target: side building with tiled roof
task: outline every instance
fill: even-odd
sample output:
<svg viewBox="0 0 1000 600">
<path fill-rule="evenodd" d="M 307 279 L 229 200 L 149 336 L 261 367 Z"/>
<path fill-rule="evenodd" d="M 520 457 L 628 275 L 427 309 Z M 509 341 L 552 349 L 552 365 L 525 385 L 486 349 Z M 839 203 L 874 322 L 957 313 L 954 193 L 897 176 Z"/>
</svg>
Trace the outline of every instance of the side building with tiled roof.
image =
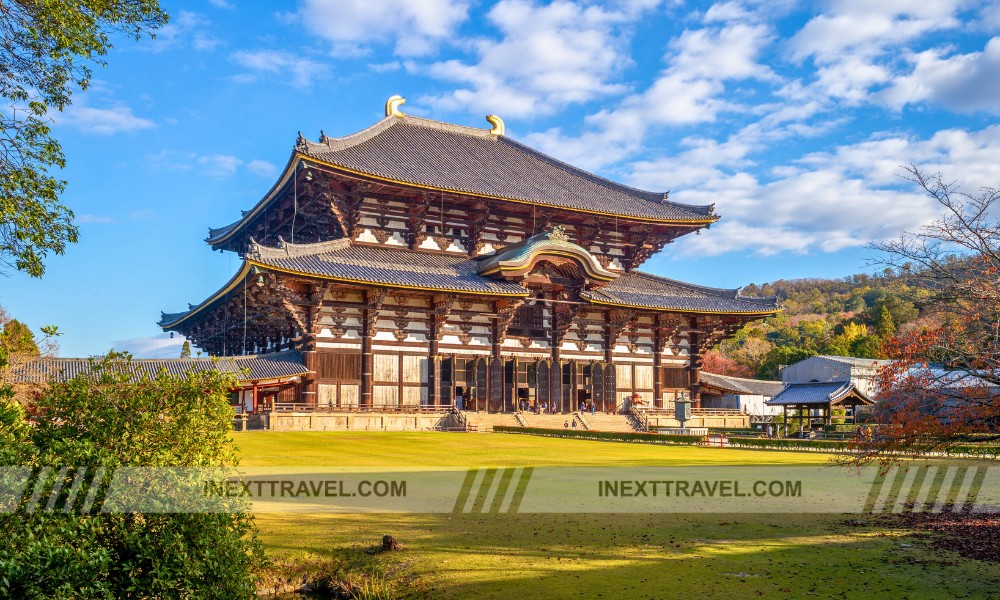
<svg viewBox="0 0 1000 600">
<path fill-rule="evenodd" d="M 207 241 L 213 248 L 238 252 L 244 261 L 232 279 L 209 297 L 181 312 L 162 314 L 161 327 L 182 333 L 214 356 L 301 350 L 308 375 L 301 385 L 300 402 L 313 407 L 402 409 L 458 406 L 469 410 L 508 411 L 529 406 L 568 411 L 593 402 L 603 412 L 630 406 L 665 407 L 683 390 L 699 402 L 701 357 L 710 348 L 749 321 L 777 312 L 776 300 L 743 297 L 738 290 L 704 287 L 639 272 L 640 265 L 675 239 L 711 225 L 719 218 L 712 207 L 671 202 L 666 193 L 635 189 L 575 168 L 506 137 L 500 119 L 490 116 L 491 130 L 460 126 L 402 114 L 399 99 L 391 99 L 384 119 L 359 133 L 312 142 L 300 137 L 282 174 L 268 192 L 233 223 L 210 231 Z"/>
</svg>

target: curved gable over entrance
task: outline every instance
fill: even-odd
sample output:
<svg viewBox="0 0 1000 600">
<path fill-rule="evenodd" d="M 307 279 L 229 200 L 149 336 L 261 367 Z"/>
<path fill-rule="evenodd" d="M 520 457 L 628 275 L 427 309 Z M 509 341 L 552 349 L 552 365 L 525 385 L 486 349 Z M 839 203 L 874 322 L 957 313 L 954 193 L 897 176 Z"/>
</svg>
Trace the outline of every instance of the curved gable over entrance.
<svg viewBox="0 0 1000 600">
<path fill-rule="evenodd" d="M 521 281 L 535 270 L 539 263 L 546 262 L 558 267 L 563 265 L 579 273 L 586 282 L 588 288 L 602 287 L 617 278 L 618 274 L 605 269 L 595 257 L 586 249 L 569 241 L 562 228 L 557 226 L 550 231 L 541 233 L 504 248 L 495 254 L 481 258 L 478 274 L 511 281 Z"/>
</svg>

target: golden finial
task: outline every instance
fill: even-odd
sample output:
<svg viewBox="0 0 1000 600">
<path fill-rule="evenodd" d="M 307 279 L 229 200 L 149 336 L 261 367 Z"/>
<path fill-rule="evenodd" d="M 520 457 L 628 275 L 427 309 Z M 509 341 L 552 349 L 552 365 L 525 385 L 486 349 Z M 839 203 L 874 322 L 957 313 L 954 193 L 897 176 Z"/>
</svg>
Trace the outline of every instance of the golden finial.
<svg viewBox="0 0 1000 600">
<path fill-rule="evenodd" d="M 499 116 L 495 115 L 489 115 L 485 117 L 488 122 L 493 126 L 489 133 L 494 136 L 501 136 L 505 134 L 505 125 L 503 121 Z"/>
<path fill-rule="evenodd" d="M 405 103 L 405 98 L 399 95 L 394 95 L 388 99 L 385 105 L 385 116 L 392 116 L 402 118 L 405 114 L 400 111 L 399 107 Z"/>
</svg>

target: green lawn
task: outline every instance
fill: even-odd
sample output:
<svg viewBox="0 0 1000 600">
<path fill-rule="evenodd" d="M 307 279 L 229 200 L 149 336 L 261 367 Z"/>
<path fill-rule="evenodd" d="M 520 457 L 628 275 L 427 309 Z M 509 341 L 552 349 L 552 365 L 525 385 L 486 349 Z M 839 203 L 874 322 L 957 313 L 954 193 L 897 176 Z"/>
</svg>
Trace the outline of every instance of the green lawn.
<svg viewBox="0 0 1000 600">
<path fill-rule="evenodd" d="M 407 433 L 323 432 L 251 432 L 233 433 L 241 454 L 241 464 L 248 466 L 321 466 L 393 467 L 600 466 L 659 466 L 779 464 L 825 464 L 831 456 L 817 453 L 775 452 L 578 440 L 507 434 L 468 434 L 425 432 Z"/>
<path fill-rule="evenodd" d="M 757 598 L 820 597 L 829 598 L 982 598 L 995 596 L 1000 586 L 1000 565 L 970 560 L 937 550 L 908 531 L 844 525 L 844 515 L 534 514 L 289 515 L 261 514 L 256 519 L 269 554 L 282 566 L 319 562 L 345 571 L 385 573 L 399 596 L 441 598 Z M 628 444 L 495 434 L 380 433 L 291 433 L 251 432 L 234 434 L 245 465 L 404 467 L 538 466 L 563 465 L 820 464 L 830 457 L 811 453 L 769 452 Z M 402 552 L 372 555 L 364 551 L 377 543 L 386 532 L 393 535 L 405 546 Z"/>
</svg>

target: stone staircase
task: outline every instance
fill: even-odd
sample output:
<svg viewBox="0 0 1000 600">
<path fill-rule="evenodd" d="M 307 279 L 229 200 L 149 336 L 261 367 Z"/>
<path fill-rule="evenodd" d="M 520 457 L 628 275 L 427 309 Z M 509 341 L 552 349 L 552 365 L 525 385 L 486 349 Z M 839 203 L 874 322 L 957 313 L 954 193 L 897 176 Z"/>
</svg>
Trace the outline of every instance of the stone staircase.
<svg viewBox="0 0 1000 600">
<path fill-rule="evenodd" d="M 497 413 L 475 412 L 463 411 L 462 413 L 465 418 L 468 431 L 487 432 L 492 432 L 495 426 L 503 426 L 516 427 L 523 426 L 515 418 L 514 413 Z"/>
<path fill-rule="evenodd" d="M 588 413 L 584 415 L 590 430 L 599 431 L 634 432 L 638 430 L 629 415 L 623 414 L 605 414 L 597 413 L 592 415 Z"/>
<path fill-rule="evenodd" d="M 532 413 L 519 413 L 526 424 L 525 427 L 552 429 L 564 429 L 567 422 L 571 425 L 575 417 L 571 414 L 546 414 L 540 415 Z M 581 426 L 578 421 L 578 428 Z"/>
</svg>

